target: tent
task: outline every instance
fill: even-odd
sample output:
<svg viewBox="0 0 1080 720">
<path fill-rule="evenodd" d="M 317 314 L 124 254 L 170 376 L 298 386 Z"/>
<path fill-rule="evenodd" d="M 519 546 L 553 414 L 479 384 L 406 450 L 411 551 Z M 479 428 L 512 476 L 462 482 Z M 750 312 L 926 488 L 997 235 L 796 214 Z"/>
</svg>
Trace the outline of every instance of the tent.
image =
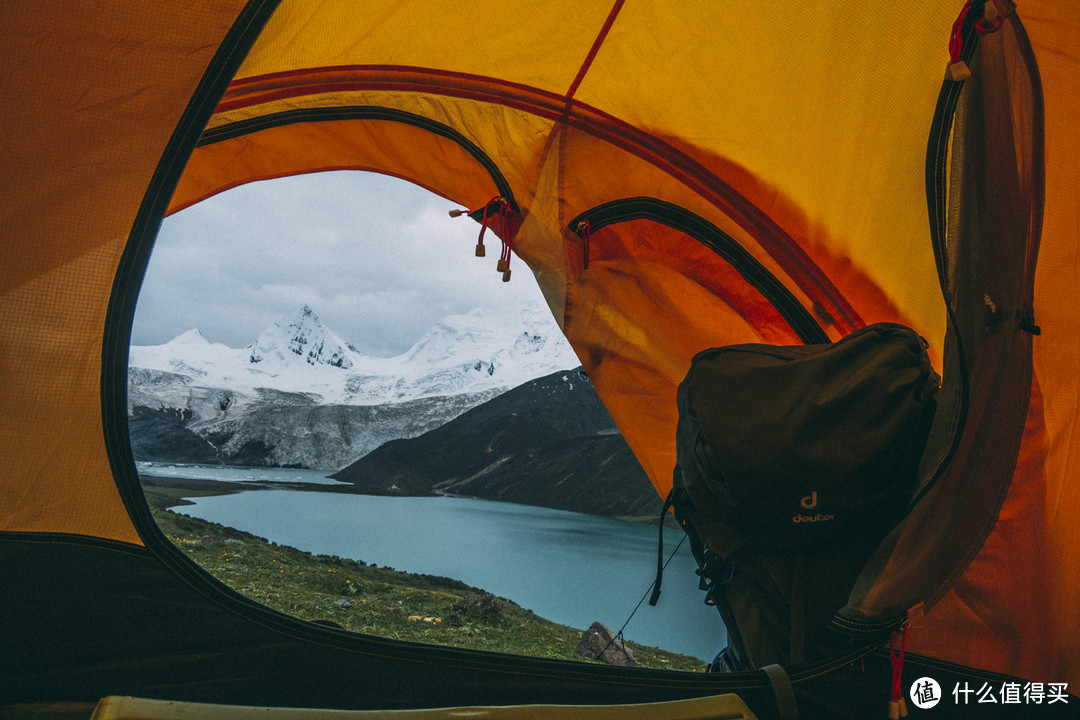
<svg viewBox="0 0 1080 720">
<path fill-rule="evenodd" d="M 684 674 L 598 667 L 400 643 L 303 623 L 237 597 L 182 557 L 156 530 L 142 496 L 126 433 L 126 362 L 135 301 L 159 223 L 166 214 L 248 181 L 332 169 L 359 169 L 402 177 L 459 203 L 496 234 L 515 274 L 531 271 L 612 415 L 661 495 L 669 488 L 674 460 L 675 389 L 697 349 L 736 342 L 807 343 L 838 339 L 869 322 L 904 322 L 925 337 L 946 383 L 925 464 L 927 484 L 909 516 L 882 544 L 838 616 L 859 633 L 910 623 L 905 676 L 996 682 L 1068 683 L 1072 710 L 1080 703 L 1080 482 L 1080 308 L 1080 148 L 1074 121 L 1080 114 L 1080 8 L 1070 0 L 907 3 L 726 3 L 718 7 L 656 1 L 442 4 L 428 0 L 194 0 L 182 3 L 75 2 L 0 5 L 2 230 L 0 476 L 0 704 L 91 703 L 109 695 L 246 705 L 362 709 L 487 705 L 645 703 L 736 692 L 760 718 L 777 712 L 765 674 Z M 788 668 L 796 698 L 806 714 L 833 705 L 858 717 L 883 705 L 890 682 L 887 656 L 878 653 L 834 669 Z"/>
</svg>

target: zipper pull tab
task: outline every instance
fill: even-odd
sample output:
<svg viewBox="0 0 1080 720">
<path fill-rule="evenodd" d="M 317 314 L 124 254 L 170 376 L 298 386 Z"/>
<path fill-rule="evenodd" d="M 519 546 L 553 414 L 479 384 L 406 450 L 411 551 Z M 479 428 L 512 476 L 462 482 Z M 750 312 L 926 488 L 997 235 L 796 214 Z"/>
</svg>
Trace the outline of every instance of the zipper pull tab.
<svg viewBox="0 0 1080 720">
<path fill-rule="evenodd" d="M 908 627 L 906 620 L 900 631 L 892 631 L 890 642 L 890 661 L 892 668 L 892 681 L 888 714 L 889 720 L 897 720 L 908 716 L 906 704 L 903 694 L 902 679 L 902 669 L 906 645 L 906 639 Z"/>
<path fill-rule="evenodd" d="M 490 215 L 489 213 L 492 205 L 502 199 L 497 197 L 489 201 L 483 208 L 483 214 L 480 232 L 475 250 L 475 256 L 481 258 L 486 256 L 485 247 L 483 243 L 483 238 L 488 226 Z"/>
<path fill-rule="evenodd" d="M 963 27 L 967 14 L 971 8 L 970 0 L 964 5 L 957 19 L 953 24 L 949 42 L 950 61 L 946 70 L 946 78 L 954 82 L 961 82 L 971 77 L 971 72 L 968 66 L 962 59 L 964 43 L 963 38 Z"/>
<path fill-rule="evenodd" d="M 482 211 L 480 231 L 475 249 L 475 256 L 480 258 L 485 257 L 486 253 L 485 247 L 483 242 L 485 234 L 490 222 L 496 215 L 501 213 L 503 207 L 508 207 L 508 203 L 501 197 L 498 196 L 488 201 L 483 207 L 473 210 L 453 209 L 449 211 L 450 217 L 455 218 L 465 215 L 474 217 Z M 492 212 L 493 205 L 497 209 Z"/>
<path fill-rule="evenodd" d="M 511 271 L 509 266 L 514 237 L 516 214 L 507 201 L 500 197 L 495 200 L 499 203 L 496 212 L 500 221 L 500 230 L 499 234 L 502 244 L 500 258 L 497 264 L 497 271 L 501 273 L 503 282 L 509 282 L 511 275 Z"/>
<path fill-rule="evenodd" d="M 495 231 L 500 237 L 502 244 L 502 249 L 496 270 L 501 273 L 504 282 L 508 282 L 510 278 L 510 272 L 509 265 L 515 227 L 516 213 L 507 200 L 498 195 L 487 202 L 483 207 L 471 211 L 455 209 L 449 211 L 449 215 L 456 218 L 466 214 L 476 219 L 477 215 L 482 213 L 480 220 L 481 226 L 475 250 L 475 257 L 485 257 L 486 251 L 484 244 L 484 236 L 488 228 L 497 218 L 500 224 L 499 229 Z"/>
<path fill-rule="evenodd" d="M 582 220 L 578 225 L 576 229 L 583 241 L 583 263 L 580 278 L 582 282 L 587 282 L 589 277 L 589 245 L 591 230 L 591 226 L 588 220 Z"/>
<path fill-rule="evenodd" d="M 987 1 L 984 7 L 984 18 L 979 20 L 976 25 L 977 29 L 984 34 L 996 32 L 1002 26 L 1004 19 L 1013 13 L 1016 9 L 1016 4 L 1011 0 L 994 0 Z"/>
<path fill-rule="evenodd" d="M 475 257 L 485 257 L 486 252 L 483 243 L 483 227 L 477 244 L 475 247 Z M 465 215 L 470 215 L 471 211 L 460 209 L 453 209 L 449 211 L 449 217 L 456 218 Z"/>
<path fill-rule="evenodd" d="M 964 48 L 963 33 L 963 28 L 967 14 L 971 8 L 971 1 L 967 0 L 959 16 L 953 25 L 949 43 L 950 61 L 946 71 L 946 77 L 956 83 L 970 78 L 971 72 L 967 64 L 963 61 L 962 56 Z M 1011 0 L 984 0 L 983 9 L 983 16 L 975 21 L 975 29 L 982 34 L 990 34 L 1000 30 L 1005 18 L 1015 11 L 1017 5 Z"/>
</svg>

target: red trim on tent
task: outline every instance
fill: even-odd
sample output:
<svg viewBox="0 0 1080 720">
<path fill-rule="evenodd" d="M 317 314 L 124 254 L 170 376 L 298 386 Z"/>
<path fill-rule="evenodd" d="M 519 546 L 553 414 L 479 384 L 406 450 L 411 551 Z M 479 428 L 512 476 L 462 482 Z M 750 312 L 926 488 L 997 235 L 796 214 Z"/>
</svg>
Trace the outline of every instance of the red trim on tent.
<svg viewBox="0 0 1080 720">
<path fill-rule="evenodd" d="M 712 203 L 755 239 L 814 303 L 818 303 L 836 320 L 835 327 L 842 336 L 866 324 L 861 317 L 795 239 L 739 192 L 698 161 L 666 142 L 606 113 L 576 101 L 567 114 L 567 97 L 506 81 L 461 73 L 400 66 L 338 66 L 269 74 L 235 81 L 217 108 L 218 113 L 284 99 L 337 92 L 388 91 L 435 94 L 499 104 L 552 120 L 563 119 L 571 126 L 624 150 L 663 170 Z"/>
</svg>

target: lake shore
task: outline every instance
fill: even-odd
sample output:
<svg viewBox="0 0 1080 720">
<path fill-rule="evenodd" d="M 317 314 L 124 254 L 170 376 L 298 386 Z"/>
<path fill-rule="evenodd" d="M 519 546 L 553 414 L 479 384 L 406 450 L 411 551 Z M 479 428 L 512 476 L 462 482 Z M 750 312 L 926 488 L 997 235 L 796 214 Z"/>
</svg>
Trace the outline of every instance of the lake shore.
<svg viewBox="0 0 1080 720">
<path fill-rule="evenodd" d="M 262 489 L 287 489 L 328 493 L 359 494 L 352 486 L 337 484 L 324 484 L 271 481 L 249 481 L 243 482 L 215 480 L 204 478 L 189 478 L 154 474 L 152 470 L 139 472 L 143 489 L 150 506 L 165 509 L 193 504 L 183 498 L 222 495 Z M 610 519 L 636 524 L 657 526 L 659 518 L 653 515 L 636 516 L 618 515 Z M 671 528 L 679 527 L 673 516 L 669 513 L 665 520 L 665 526 Z"/>
<path fill-rule="evenodd" d="M 178 478 L 140 474 L 141 485 L 150 508 L 165 509 L 194 504 L 184 498 L 212 496 L 230 494 L 256 488 L 254 483 L 250 486 L 232 482 L 192 478 Z"/>
<path fill-rule="evenodd" d="M 194 466 L 140 463 L 148 505 L 244 530 L 284 546 L 299 548 L 311 553 L 351 557 L 416 574 L 445 575 L 521 603 L 544 617 L 571 627 L 585 627 L 597 619 L 615 629 L 628 622 L 628 639 L 705 660 L 727 639 L 716 611 L 702 604 L 693 558 L 685 548 L 673 560 L 661 605 L 634 611 L 634 605 L 655 575 L 657 544 L 655 524 L 485 499 L 370 496 L 351 492 L 314 470 L 255 467 Z M 674 551 L 683 532 L 677 528 L 665 531 Z M 402 517 L 407 517 L 410 530 L 402 533 Z"/>
<path fill-rule="evenodd" d="M 258 602 L 307 621 L 330 622 L 348 630 L 408 641 L 442 644 L 590 663 L 573 650 L 583 631 L 552 622 L 508 600 L 450 578 L 408 573 L 334 556 L 316 555 L 274 543 L 234 528 L 183 515 L 184 497 L 202 497 L 265 489 L 253 483 L 143 476 L 144 490 L 159 528 L 172 543 L 218 580 Z M 699 672 L 705 670 L 701 660 L 632 642 L 627 644 L 642 667 Z M 309 485 L 305 490 L 323 490 Z"/>
</svg>

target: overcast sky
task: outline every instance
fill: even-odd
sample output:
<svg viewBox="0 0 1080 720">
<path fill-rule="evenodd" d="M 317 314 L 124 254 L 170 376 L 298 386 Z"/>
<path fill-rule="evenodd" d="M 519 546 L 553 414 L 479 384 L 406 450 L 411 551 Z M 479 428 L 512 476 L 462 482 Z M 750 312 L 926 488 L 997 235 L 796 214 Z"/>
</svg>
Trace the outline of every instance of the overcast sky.
<svg viewBox="0 0 1080 720">
<path fill-rule="evenodd" d="M 195 327 L 210 341 L 241 348 L 276 321 L 308 304 L 328 327 L 368 355 L 391 356 L 404 352 L 432 325 L 447 314 L 467 312 L 475 307 L 524 303 L 541 297 L 534 278 L 518 260 L 510 283 L 503 283 L 495 269 L 499 243 L 492 237 L 484 260 L 473 256 L 480 225 L 466 217 L 450 218 L 447 211 L 457 206 L 408 182 L 370 173 L 334 171 L 253 183 L 218 195 L 166 218 L 158 237 L 139 298 L 132 335 L 132 345 L 161 344 Z"/>
</svg>

